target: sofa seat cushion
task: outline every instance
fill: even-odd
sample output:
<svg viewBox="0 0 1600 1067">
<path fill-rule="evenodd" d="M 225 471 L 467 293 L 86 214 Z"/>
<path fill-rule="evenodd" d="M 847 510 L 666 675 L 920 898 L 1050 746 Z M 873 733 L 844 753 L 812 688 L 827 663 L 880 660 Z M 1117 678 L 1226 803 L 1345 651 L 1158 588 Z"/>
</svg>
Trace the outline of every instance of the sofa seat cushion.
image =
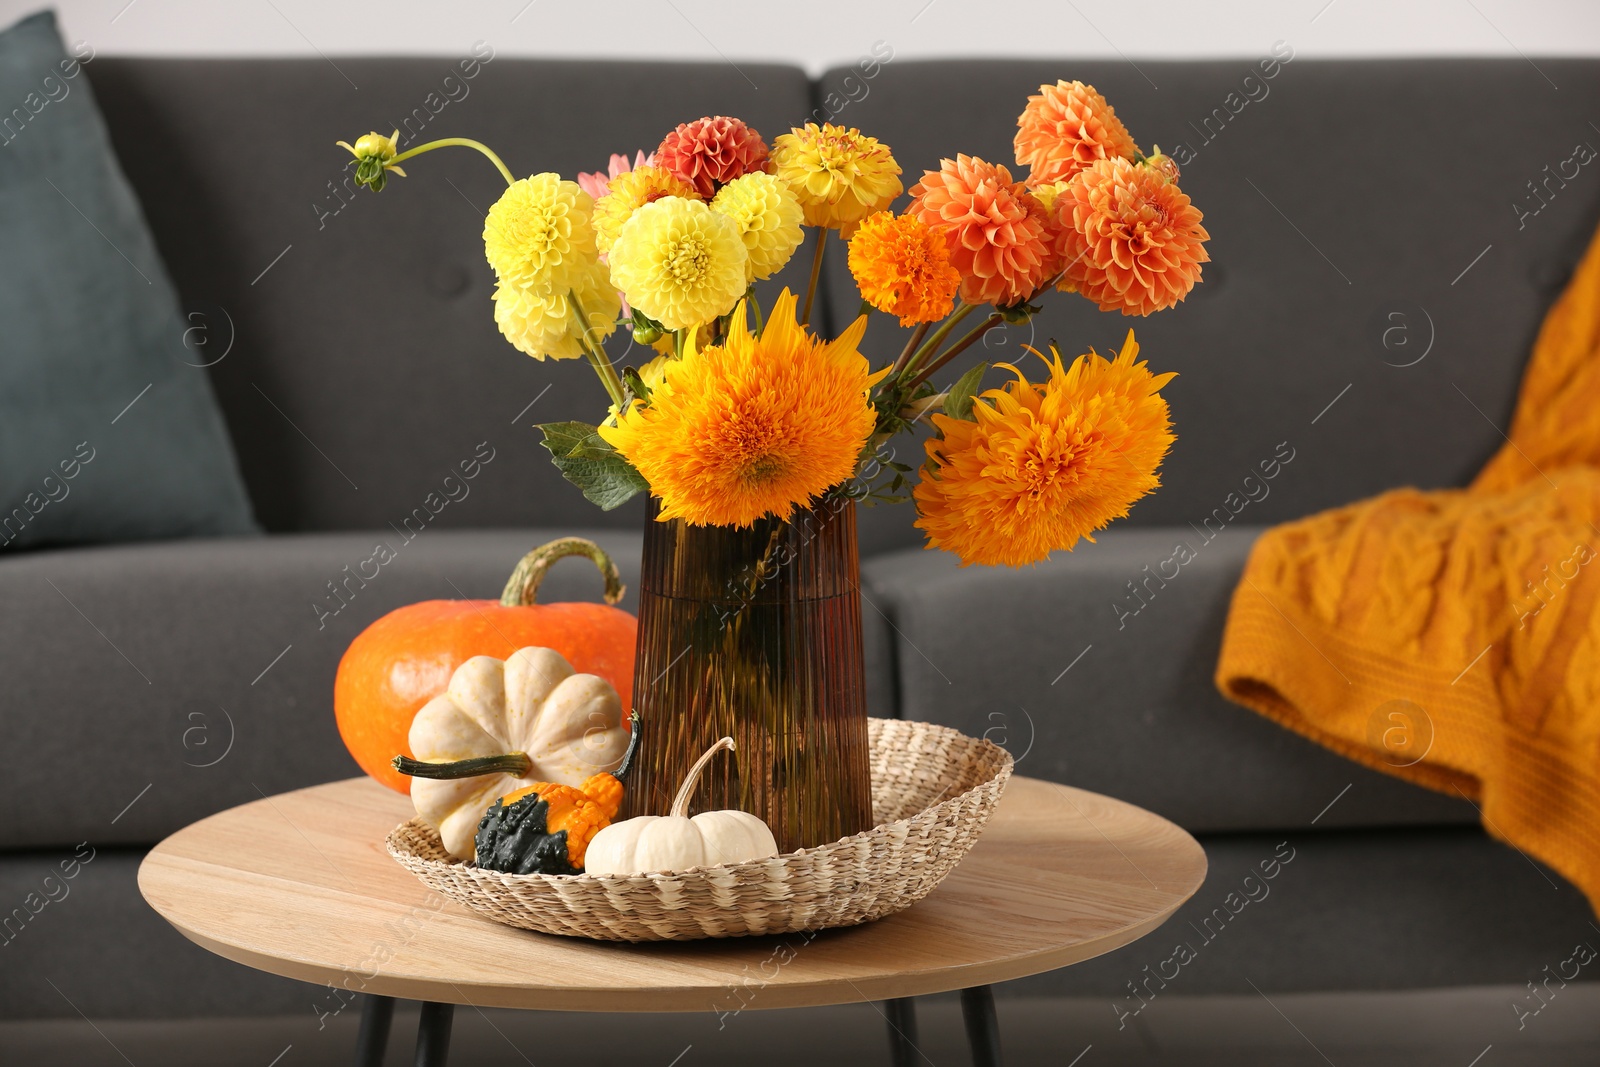
<svg viewBox="0 0 1600 1067">
<path fill-rule="evenodd" d="M 1251 831 L 1304 826 L 1320 813 L 1319 827 L 1475 823 L 1478 815 L 1470 805 L 1362 768 L 1223 699 L 1211 681 L 1228 601 L 1259 528 L 1229 526 L 1208 542 L 1192 528 L 1116 529 L 1032 569 L 961 568 L 948 553 L 911 550 L 878 556 L 865 563 L 862 582 L 891 622 L 893 667 L 902 717 L 938 722 L 1003 743 L 1018 757 L 1018 772 L 1114 795 L 1162 814 L 1193 831 Z M 1171 562 L 1178 543 L 1192 547 L 1194 557 L 1181 565 Z"/>
<path fill-rule="evenodd" d="M 49 551 L 0 560 L 0 648 L 0 713 L 9 752 L 27 754 L 0 782 L 0 809 L 8 813 L 0 849 L 93 842 L 150 844 L 195 819 L 266 794 L 360 774 L 337 734 L 330 703 L 336 666 L 349 640 L 382 614 L 405 604 L 433 598 L 497 598 L 512 567 L 527 549 L 569 531 L 531 529 L 461 532 L 428 529 L 406 542 L 392 531 L 199 541 Z M 599 600 L 601 583 L 590 564 L 571 560 L 555 567 L 541 591 L 543 601 Z M 592 533 L 617 560 L 627 584 L 637 585 L 638 534 Z M 392 546 L 394 557 L 369 580 L 361 579 L 379 542 Z"/>
<path fill-rule="evenodd" d="M 1469 985 L 1520 985 L 1563 966 L 1579 942 L 1596 943 L 1583 896 L 1567 885 L 1553 892 L 1544 872 L 1474 828 L 1202 837 L 1210 864 L 1207 882 L 1167 924 L 1136 944 L 1082 964 L 1003 985 L 1000 992 L 1104 997 L 1106 1033 L 1117 1033 L 1117 1011 L 1136 1012 L 1129 1025 L 1162 1017 L 1172 998 L 1218 993 L 1253 994 L 1246 978 L 1267 993 L 1320 990 L 1426 988 Z M 142 849 L 102 847 L 93 852 L 66 848 L 0 856 L 0 897 L 12 908 L 31 900 L 35 909 L 0 930 L 7 966 L 0 969 L 0 1019 L 57 1018 L 108 1018 L 299 1014 L 312 1034 L 325 1014 L 360 1010 L 350 994 L 267 974 L 223 959 L 189 942 L 142 901 L 135 880 Z M 1188 944 L 1194 957 L 1181 964 L 1172 962 L 1178 944 Z M 65 880 L 60 864 L 92 855 Z M 93 959 L 95 967 L 71 967 L 62 961 Z M 70 1004 L 40 977 L 50 975 Z"/>
<path fill-rule="evenodd" d="M 1149 1023 L 1165 1011 L 1163 998 L 1216 994 L 1276 993 L 1523 985 L 1557 974 L 1594 981 L 1593 948 L 1598 942 L 1583 893 L 1474 827 L 1319 832 L 1302 826 L 1274 834 L 1202 836 L 1209 863 L 1206 883 L 1163 927 L 1126 949 L 1068 968 L 1007 984 L 1012 992 L 1106 996 L 1108 1033 L 1118 1030 L 1117 1021 Z M 1507 1003 L 1504 1016 L 1507 1034 L 1516 1033 L 1518 1016 Z M 1541 1003 L 1528 991 L 1525 1011 Z"/>
<path fill-rule="evenodd" d="M 635 612 L 640 552 L 638 532 L 527 529 L 458 531 L 426 529 L 407 542 L 393 530 L 69 549 L 0 559 L 0 648 L 0 719 L 9 752 L 26 754 L 0 782 L 0 809 L 9 815 L 0 835 L 0 850 L 91 843 L 151 844 L 194 820 L 260 796 L 360 774 L 338 737 L 330 701 L 337 664 L 350 640 L 378 617 L 402 605 L 428 599 L 497 598 L 515 562 L 532 546 L 572 533 L 593 537 L 616 559 L 629 590 L 620 606 Z M 891 635 L 884 614 L 864 605 L 865 641 L 874 714 L 893 715 L 885 663 Z M 541 601 L 599 600 L 602 585 L 591 564 L 575 559 L 556 566 L 540 589 Z M 375 569 L 370 563 L 379 543 L 392 547 L 393 559 Z"/>
</svg>

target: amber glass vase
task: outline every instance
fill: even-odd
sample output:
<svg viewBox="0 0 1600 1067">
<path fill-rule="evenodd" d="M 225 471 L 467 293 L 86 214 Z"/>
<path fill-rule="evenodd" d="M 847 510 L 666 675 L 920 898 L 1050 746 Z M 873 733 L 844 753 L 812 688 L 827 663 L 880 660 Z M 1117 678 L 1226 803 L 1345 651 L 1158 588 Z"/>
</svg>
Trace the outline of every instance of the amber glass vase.
<svg viewBox="0 0 1600 1067">
<path fill-rule="evenodd" d="M 625 815 L 665 814 L 690 765 L 722 735 L 735 738 L 736 752 L 715 758 L 702 775 L 691 811 L 737 808 L 755 814 L 769 825 L 782 852 L 831 842 L 872 827 L 855 503 L 831 499 L 786 521 L 768 518 L 744 529 L 657 521 L 657 503 L 652 499 L 644 537 L 634 698 L 645 731 L 625 803 Z"/>
</svg>

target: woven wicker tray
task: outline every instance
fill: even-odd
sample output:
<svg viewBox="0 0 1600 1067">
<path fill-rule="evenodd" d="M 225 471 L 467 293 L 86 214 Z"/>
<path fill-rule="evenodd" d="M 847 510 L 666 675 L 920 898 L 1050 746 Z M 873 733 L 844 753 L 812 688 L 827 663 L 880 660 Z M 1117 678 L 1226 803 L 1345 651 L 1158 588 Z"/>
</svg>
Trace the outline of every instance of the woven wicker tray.
<svg viewBox="0 0 1600 1067">
<path fill-rule="evenodd" d="M 870 730 L 874 811 L 881 822 L 871 830 L 829 844 L 764 860 L 664 874 L 621 876 L 510 875 L 451 860 L 432 829 L 416 818 L 400 825 L 386 839 L 389 854 L 433 889 L 501 923 L 552 934 L 622 941 L 683 940 L 792 932 L 864 924 L 909 907 L 940 883 L 973 845 L 996 806 L 1014 765 L 1011 755 L 993 743 L 928 723 L 871 719 Z"/>
</svg>

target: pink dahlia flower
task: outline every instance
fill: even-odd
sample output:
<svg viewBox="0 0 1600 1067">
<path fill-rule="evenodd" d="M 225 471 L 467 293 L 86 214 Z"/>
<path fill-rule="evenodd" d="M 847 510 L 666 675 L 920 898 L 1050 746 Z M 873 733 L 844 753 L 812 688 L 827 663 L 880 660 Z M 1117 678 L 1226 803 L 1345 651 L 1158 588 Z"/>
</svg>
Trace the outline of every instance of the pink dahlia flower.
<svg viewBox="0 0 1600 1067">
<path fill-rule="evenodd" d="M 609 194 L 609 181 L 634 169 L 654 163 L 654 152 L 648 155 L 640 150 L 631 164 L 626 154 L 614 154 L 610 156 L 608 172 L 587 172 L 579 173 L 576 180 L 583 190 L 596 200 Z"/>
</svg>

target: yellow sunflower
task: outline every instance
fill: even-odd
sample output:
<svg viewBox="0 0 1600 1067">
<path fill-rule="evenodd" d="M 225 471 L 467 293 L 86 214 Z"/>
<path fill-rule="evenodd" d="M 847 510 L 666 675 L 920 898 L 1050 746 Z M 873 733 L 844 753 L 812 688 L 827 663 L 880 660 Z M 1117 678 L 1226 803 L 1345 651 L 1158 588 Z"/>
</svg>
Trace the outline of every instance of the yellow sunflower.
<svg viewBox="0 0 1600 1067">
<path fill-rule="evenodd" d="M 633 307 L 670 330 L 681 330 L 707 322 L 729 312 L 747 289 L 748 255 L 736 222 L 699 201 L 669 195 L 639 208 L 620 229 L 608 256 L 612 280 Z"/>
<path fill-rule="evenodd" d="M 1131 505 L 1159 485 L 1158 468 L 1173 441 L 1167 402 L 1158 393 L 1175 375 L 1152 375 L 1146 363 L 1136 361 L 1138 346 L 1131 331 L 1114 361 L 1090 352 L 1066 367 L 1052 344 L 1049 381 L 1032 385 L 1013 367 L 1017 379 L 982 394 L 972 408 L 972 422 L 936 414 L 931 419 L 941 436 L 926 442 L 928 463 L 914 492 L 919 515 L 916 525 L 927 533 L 930 545 L 956 553 L 962 562 L 1019 566 L 1045 560 L 1053 549 L 1068 550 L 1129 511 Z"/>
<path fill-rule="evenodd" d="M 777 301 L 759 338 L 747 329 L 744 303 L 735 311 L 723 344 L 685 353 L 682 359 L 669 365 L 648 406 L 637 403 L 600 433 L 641 472 L 662 504 L 660 519 L 681 518 L 692 524 L 746 526 L 769 514 L 783 518 L 850 476 L 876 419 L 867 392 L 876 379 L 858 348 L 866 320 L 860 317 L 833 343 L 820 342 L 796 322 L 796 297 L 786 289 Z"/>
<path fill-rule="evenodd" d="M 539 288 L 562 292 L 569 288 L 595 258 L 596 250 L 592 221 L 593 201 L 575 182 L 562 180 L 556 173 L 540 173 L 513 183 L 487 213 L 483 233 L 486 257 L 500 282 L 522 289 Z"/>
</svg>

